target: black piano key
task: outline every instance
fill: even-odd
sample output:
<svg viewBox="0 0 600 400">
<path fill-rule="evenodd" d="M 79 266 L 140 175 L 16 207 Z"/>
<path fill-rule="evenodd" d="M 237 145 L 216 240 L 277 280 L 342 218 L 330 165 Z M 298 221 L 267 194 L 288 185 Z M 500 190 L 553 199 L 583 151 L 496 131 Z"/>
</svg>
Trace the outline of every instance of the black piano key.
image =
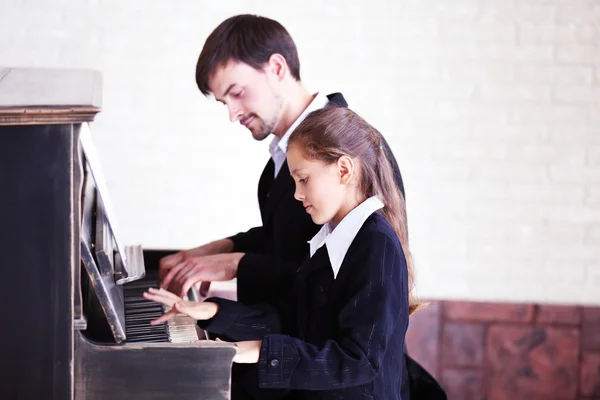
<svg viewBox="0 0 600 400">
<path fill-rule="evenodd" d="M 150 274 L 143 279 L 125 284 L 123 292 L 124 296 L 125 316 L 126 333 L 127 341 L 131 343 L 148 342 L 170 342 L 167 323 L 156 325 L 150 325 L 150 321 L 154 320 L 165 313 L 165 309 L 161 304 L 150 301 L 143 297 L 143 293 L 151 287 L 158 288 L 158 282 L 156 278 L 156 274 Z"/>
<path fill-rule="evenodd" d="M 188 340 L 192 341 L 195 336 L 195 322 L 187 323 L 180 325 L 181 321 L 176 321 L 154 325 L 150 325 L 151 321 L 156 319 L 165 313 L 165 307 L 161 304 L 150 301 L 143 297 L 143 293 L 151 287 L 159 288 L 157 274 L 152 272 L 144 278 L 124 285 L 123 290 L 125 313 L 126 342 L 134 343 L 147 342 L 167 342 L 184 340 Z"/>
<path fill-rule="evenodd" d="M 153 334 L 151 335 L 158 334 L 163 334 L 167 333 L 166 329 L 149 329 L 137 328 L 131 330 L 130 333 L 137 336 L 146 335 Z"/>
<path fill-rule="evenodd" d="M 159 317 L 164 314 L 161 312 L 147 312 L 138 314 L 132 315 L 130 315 L 125 318 L 125 321 L 146 321 L 149 323 L 153 320 Z"/>
</svg>

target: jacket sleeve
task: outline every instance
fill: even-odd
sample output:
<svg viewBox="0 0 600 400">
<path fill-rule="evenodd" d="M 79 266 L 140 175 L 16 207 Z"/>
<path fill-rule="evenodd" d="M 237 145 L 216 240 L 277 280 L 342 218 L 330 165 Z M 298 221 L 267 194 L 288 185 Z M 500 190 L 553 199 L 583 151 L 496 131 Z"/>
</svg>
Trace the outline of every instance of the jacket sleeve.
<svg viewBox="0 0 600 400">
<path fill-rule="evenodd" d="M 337 389 L 364 384 L 373 380 L 379 369 L 385 355 L 390 339 L 398 329 L 406 330 L 408 323 L 408 293 L 406 264 L 401 248 L 383 233 L 375 232 L 357 248 L 353 256 L 352 273 L 347 275 L 348 289 L 346 297 L 338 317 L 340 332 L 337 338 L 328 340 L 321 346 L 316 346 L 288 335 L 276 334 L 267 334 L 263 339 L 258 366 L 259 372 L 259 386 L 263 388 L 284 388 L 304 390 L 322 390 Z"/>
<path fill-rule="evenodd" d="M 248 305 L 260 302 L 272 302 L 280 298 L 290 286 L 297 270 L 301 263 L 298 255 L 303 252 L 290 250 L 287 259 L 279 256 L 266 254 L 265 246 L 266 240 L 263 227 L 255 227 L 246 232 L 235 235 L 229 238 L 234 242 L 233 252 L 245 252 L 238 265 L 237 278 L 237 300 Z"/>
<path fill-rule="evenodd" d="M 288 292 L 293 284 L 294 278 L 301 263 L 300 261 L 285 259 L 280 257 L 256 254 L 250 253 L 246 253 L 242 258 L 238 266 L 237 279 L 237 300 L 246 304 L 253 304 L 262 302 L 271 303 L 276 302 Z"/>
<path fill-rule="evenodd" d="M 234 245 L 232 252 L 238 252 L 247 253 L 249 252 L 258 254 L 262 254 L 266 251 L 265 246 L 266 235 L 265 234 L 265 228 L 262 226 L 252 228 L 245 232 L 241 232 L 235 235 L 228 237 L 228 239 L 232 240 Z"/>
<path fill-rule="evenodd" d="M 213 297 L 205 300 L 219 305 L 219 309 L 216 315 L 209 320 L 198 321 L 199 326 L 210 333 L 228 341 L 260 340 L 267 334 L 285 334 L 295 331 L 296 321 L 296 303 L 294 291 L 290 291 L 286 297 L 281 299 L 277 304 L 258 303 L 251 306 L 225 299 Z"/>
</svg>

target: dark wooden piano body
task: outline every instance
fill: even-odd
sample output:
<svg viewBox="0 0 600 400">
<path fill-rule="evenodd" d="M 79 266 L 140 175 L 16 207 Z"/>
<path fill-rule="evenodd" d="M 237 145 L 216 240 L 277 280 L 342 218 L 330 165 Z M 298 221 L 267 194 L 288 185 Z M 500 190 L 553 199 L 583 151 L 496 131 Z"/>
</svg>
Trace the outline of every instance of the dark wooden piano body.
<svg viewBox="0 0 600 400">
<path fill-rule="evenodd" d="M 79 142 L 83 126 L 93 120 L 100 108 L 100 74 L 93 71 L 0 68 L 0 271 L 3 282 L 0 299 L 4 305 L 0 335 L 0 399 L 229 399 L 231 367 L 235 349 L 231 344 L 200 341 L 193 343 L 130 343 L 115 336 L 114 327 L 107 313 L 107 298 L 95 286 L 82 258 L 86 243 L 93 248 L 93 239 L 86 236 L 84 193 L 89 174 L 85 155 Z M 107 271 L 99 267 L 96 275 L 109 284 L 109 298 L 122 296 L 122 286 L 117 284 L 117 263 L 122 249 L 114 249 L 114 265 Z M 145 251 L 142 255 L 147 272 L 157 268 L 160 252 Z M 123 310 L 116 307 L 111 311 L 118 315 Z M 99 263 L 93 255 L 92 264 Z"/>
</svg>

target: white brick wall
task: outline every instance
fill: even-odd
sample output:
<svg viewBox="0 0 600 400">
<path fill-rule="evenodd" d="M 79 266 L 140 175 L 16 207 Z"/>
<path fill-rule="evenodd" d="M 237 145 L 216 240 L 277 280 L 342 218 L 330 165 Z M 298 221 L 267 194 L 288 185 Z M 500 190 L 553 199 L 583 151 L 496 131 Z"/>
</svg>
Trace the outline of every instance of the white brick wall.
<svg viewBox="0 0 600 400">
<path fill-rule="evenodd" d="M 267 158 L 267 143 L 254 143 L 245 129 L 228 123 L 226 109 L 202 97 L 194 84 L 194 65 L 205 38 L 220 21 L 234 13 L 253 12 L 276 18 L 290 30 L 300 50 L 303 80 L 311 90 L 343 91 L 353 107 L 385 133 L 398 157 L 407 187 L 411 243 L 417 264 L 419 293 L 425 297 L 600 304 L 600 0 L 484 0 L 308 1 L 296 9 L 292 3 L 272 0 L 213 2 L 194 1 L 0 0 L 0 64 L 17 66 L 88 67 L 104 72 L 104 108 L 92 128 L 126 242 L 140 242 L 147 247 L 188 247 L 244 229 L 260 221 L 255 198 L 257 179 Z"/>
</svg>

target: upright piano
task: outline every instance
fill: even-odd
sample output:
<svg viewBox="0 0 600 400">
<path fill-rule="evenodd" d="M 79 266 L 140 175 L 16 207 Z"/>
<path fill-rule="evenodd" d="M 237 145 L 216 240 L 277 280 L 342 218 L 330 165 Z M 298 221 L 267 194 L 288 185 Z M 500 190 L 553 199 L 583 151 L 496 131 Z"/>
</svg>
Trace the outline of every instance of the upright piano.
<svg viewBox="0 0 600 400">
<path fill-rule="evenodd" d="M 140 294 L 147 288 L 157 285 L 158 260 L 166 253 L 123 244 L 98 161 L 93 148 L 89 126 L 100 110 L 101 92 L 101 75 L 98 71 L 24 68 L 0 68 L 0 275 L 4 286 L 0 291 L 0 298 L 4 307 L 0 332 L 0 399 L 116 399 L 229 399 L 232 361 L 236 350 L 233 344 L 205 340 L 193 321 L 179 316 L 166 325 L 150 326 L 148 322 L 164 312 L 163 306 L 144 300 Z"/>
</svg>

